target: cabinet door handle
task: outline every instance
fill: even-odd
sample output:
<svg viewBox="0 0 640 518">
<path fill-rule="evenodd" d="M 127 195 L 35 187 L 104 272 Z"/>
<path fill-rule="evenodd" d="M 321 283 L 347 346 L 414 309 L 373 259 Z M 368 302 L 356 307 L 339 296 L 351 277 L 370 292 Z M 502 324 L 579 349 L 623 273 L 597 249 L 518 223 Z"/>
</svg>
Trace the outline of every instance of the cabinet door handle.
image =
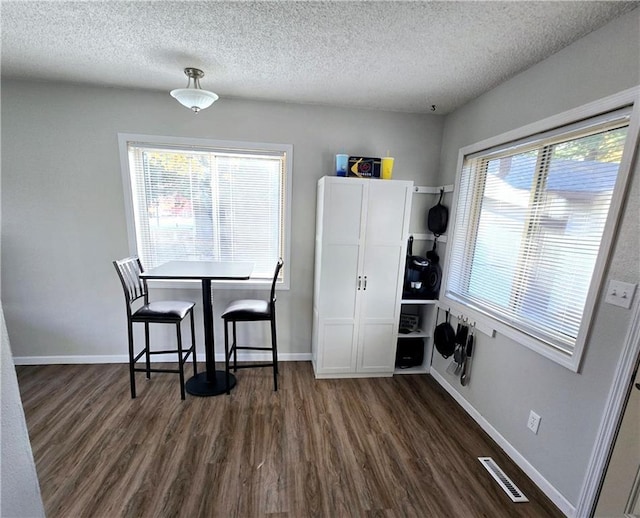
<svg viewBox="0 0 640 518">
<path fill-rule="evenodd" d="M 361 288 L 362 279 L 361 276 L 358 276 L 357 290 L 360 290 Z"/>
<path fill-rule="evenodd" d="M 364 290 L 368 289 L 367 288 L 367 276 L 364 276 Z"/>
</svg>

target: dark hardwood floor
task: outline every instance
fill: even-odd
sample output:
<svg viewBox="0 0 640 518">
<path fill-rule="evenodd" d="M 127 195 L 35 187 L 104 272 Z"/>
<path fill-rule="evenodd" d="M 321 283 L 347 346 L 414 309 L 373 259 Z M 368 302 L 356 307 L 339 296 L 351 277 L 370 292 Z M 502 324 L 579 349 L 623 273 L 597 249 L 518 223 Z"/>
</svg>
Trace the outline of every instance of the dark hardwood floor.
<svg viewBox="0 0 640 518">
<path fill-rule="evenodd" d="M 46 512 L 49 518 L 110 517 L 312 517 L 550 517 L 563 516 L 441 387 L 426 374 L 377 379 L 315 380 L 310 362 L 281 363 L 279 391 L 274 393 L 270 368 L 238 371 L 238 385 L 230 396 L 180 399 L 177 374 L 154 374 L 150 382 L 138 373 L 138 399 L 130 400 L 127 365 L 63 365 L 18 367 L 19 382 Z M 531 502 L 513 504 L 477 460 L 478 456 L 492 456 Z"/>
</svg>

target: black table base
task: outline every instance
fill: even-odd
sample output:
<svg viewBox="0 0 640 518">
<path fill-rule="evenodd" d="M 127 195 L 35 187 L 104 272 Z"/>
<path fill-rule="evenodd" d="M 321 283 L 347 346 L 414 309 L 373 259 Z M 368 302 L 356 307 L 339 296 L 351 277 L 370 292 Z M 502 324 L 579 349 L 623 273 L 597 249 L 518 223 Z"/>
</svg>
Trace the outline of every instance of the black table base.
<svg viewBox="0 0 640 518">
<path fill-rule="evenodd" d="M 202 372 L 186 381 L 186 391 L 190 394 L 196 396 L 213 396 L 226 393 L 226 375 L 224 371 L 215 371 L 215 380 L 211 381 L 207 381 L 207 372 Z M 230 373 L 229 376 L 229 385 L 231 390 L 236 384 L 236 379 L 234 375 Z"/>
</svg>

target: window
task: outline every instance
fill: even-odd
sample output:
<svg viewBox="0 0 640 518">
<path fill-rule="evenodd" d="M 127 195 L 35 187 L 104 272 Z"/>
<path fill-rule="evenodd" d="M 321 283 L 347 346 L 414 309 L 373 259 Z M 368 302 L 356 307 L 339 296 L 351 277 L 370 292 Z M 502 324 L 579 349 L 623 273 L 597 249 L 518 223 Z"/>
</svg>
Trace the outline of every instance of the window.
<svg viewBox="0 0 640 518">
<path fill-rule="evenodd" d="M 270 281 L 278 258 L 283 257 L 288 265 L 289 205 L 292 147 L 288 145 L 256 144 L 156 137 L 137 135 L 119 135 L 126 192 L 128 190 L 130 243 L 147 269 L 172 260 L 254 261 L 253 281 Z"/>
<path fill-rule="evenodd" d="M 628 132 L 631 109 L 627 108 L 508 143 L 462 154 L 453 232 L 450 241 L 449 261 L 445 289 L 447 299 L 490 317 L 510 336 L 554 359 L 565 358 L 560 362 L 577 370 L 578 360 L 572 358 L 577 350 L 581 351 L 600 279 L 596 273 L 614 196 L 622 182 L 618 182 Z"/>
</svg>

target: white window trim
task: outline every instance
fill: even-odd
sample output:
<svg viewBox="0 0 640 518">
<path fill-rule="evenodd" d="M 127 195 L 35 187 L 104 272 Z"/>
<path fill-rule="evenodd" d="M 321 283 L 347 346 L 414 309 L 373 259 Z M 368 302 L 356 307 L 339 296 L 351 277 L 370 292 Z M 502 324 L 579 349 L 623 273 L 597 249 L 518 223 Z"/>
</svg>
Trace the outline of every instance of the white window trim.
<svg viewBox="0 0 640 518">
<path fill-rule="evenodd" d="M 640 87 L 635 87 L 605 98 L 536 122 L 459 149 L 453 200 L 451 210 L 452 214 L 456 213 L 458 199 L 455 195 L 459 190 L 463 161 L 466 156 L 501 145 L 541 133 L 627 106 L 633 106 L 627 136 L 631 145 L 626 146 L 623 154 L 606 224 L 603 233 L 601 245 L 585 305 L 582 322 L 573 353 L 569 354 L 552 347 L 480 311 L 471 308 L 446 294 L 446 287 L 448 283 L 450 260 L 445 261 L 442 286 L 441 305 L 450 307 L 455 311 L 462 313 L 506 336 L 520 344 L 565 367 L 574 372 L 579 372 L 585 345 L 588 340 L 593 316 L 605 278 L 604 273 L 609 263 L 612 246 L 621 214 L 621 208 L 628 189 L 631 168 L 634 164 L 640 128 Z M 455 217 L 451 217 L 452 226 L 448 233 L 450 243 L 457 230 L 455 226 Z"/>
<path fill-rule="evenodd" d="M 122 133 L 118 133 L 118 138 L 120 157 L 129 250 L 130 255 L 138 255 L 135 228 L 135 222 L 128 153 L 128 142 L 140 142 L 160 145 L 167 144 L 183 146 L 242 149 L 254 150 L 259 149 L 270 151 L 281 151 L 286 153 L 285 172 L 286 183 L 285 202 L 284 257 L 283 280 L 275 285 L 277 290 L 289 290 L 291 274 L 291 219 L 293 146 L 289 144 L 265 143 L 238 141 L 232 141 L 198 138 Z M 272 280 L 251 281 L 212 281 L 212 287 L 219 289 L 270 290 Z M 150 288 L 194 289 L 201 290 L 201 281 L 181 281 L 157 280 L 148 282 Z"/>
</svg>

